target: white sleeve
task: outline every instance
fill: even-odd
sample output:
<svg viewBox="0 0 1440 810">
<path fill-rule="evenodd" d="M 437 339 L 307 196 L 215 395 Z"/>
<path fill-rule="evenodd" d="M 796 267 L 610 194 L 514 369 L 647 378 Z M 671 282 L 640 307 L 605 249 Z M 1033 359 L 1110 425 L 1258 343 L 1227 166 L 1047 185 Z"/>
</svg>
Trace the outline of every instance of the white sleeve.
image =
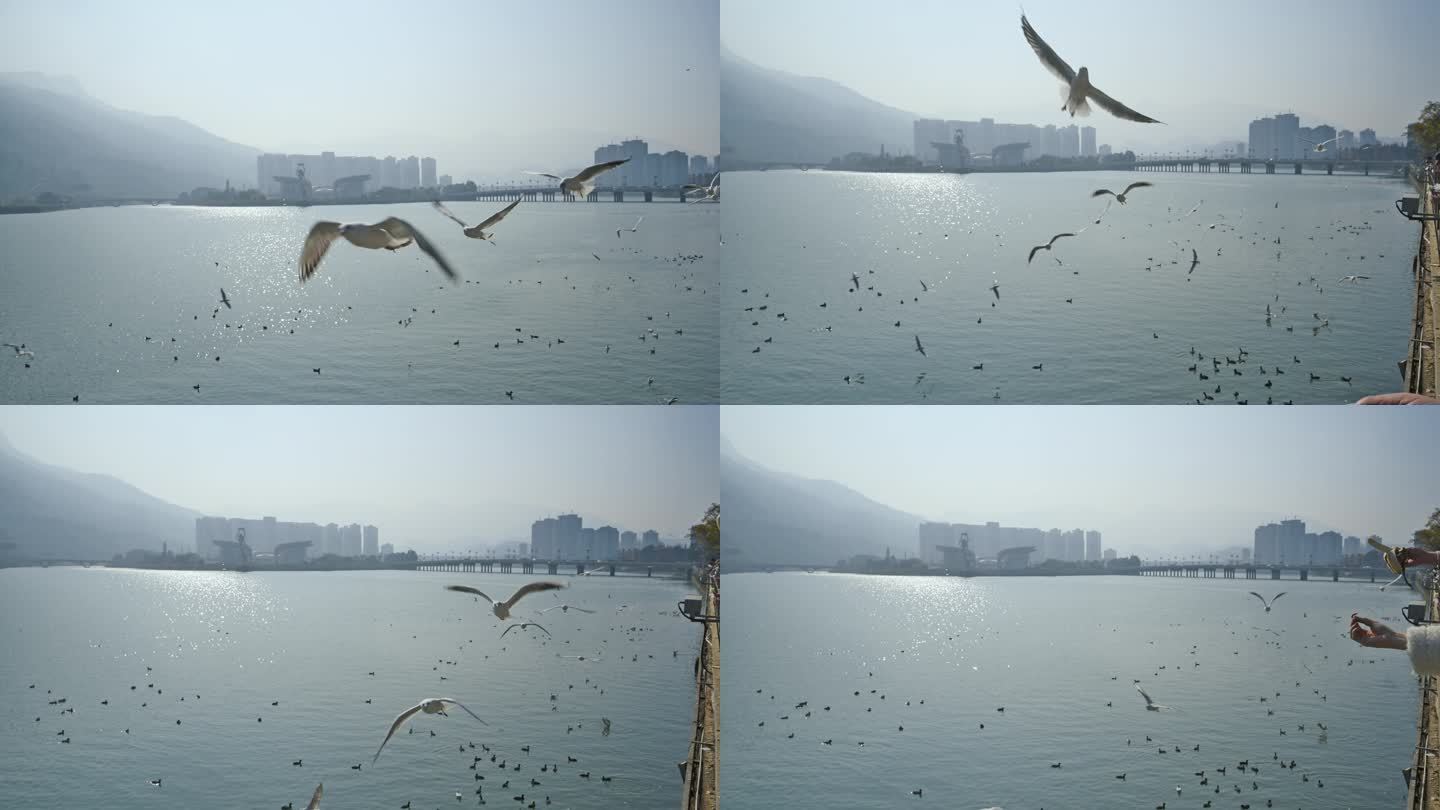
<svg viewBox="0 0 1440 810">
<path fill-rule="evenodd" d="M 1414 671 L 1421 676 L 1440 675 L 1440 625 L 1426 625 L 1410 628 L 1407 632 L 1407 649 Z"/>
</svg>

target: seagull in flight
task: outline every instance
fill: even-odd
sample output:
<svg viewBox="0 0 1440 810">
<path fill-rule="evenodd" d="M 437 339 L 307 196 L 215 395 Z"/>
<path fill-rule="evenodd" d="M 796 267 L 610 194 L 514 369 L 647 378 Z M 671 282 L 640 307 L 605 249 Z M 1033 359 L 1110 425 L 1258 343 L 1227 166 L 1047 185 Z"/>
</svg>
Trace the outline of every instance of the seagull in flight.
<svg viewBox="0 0 1440 810">
<path fill-rule="evenodd" d="M 1356 283 L 1360 280 L 1369 280 L 1371 277 L 1364 275 L 1348 275 L 1339 279 L 1339 283 Z"/>
<path fill-rule="evenodd" d="M 488 241 L 493 245 L 493 233 L 487 232 L 483 229 L 492 227 L 502 220 L 521 202 L 517 199 L 509 205 L 479 224 L 473 227 L 468 226 L 439 201 L 432 201 L 432 206 L 443 215 L 460 225 L 465 236 L 482 240 Z"/>
<path fill-rule="evenodd" d="M 857 273 L 852 273 L 851 278 L 852 283 L 854 286 L 854 290 L 858 291 L 860 287 L 860 281 L 859 277 Z"/>
<path fill-rule="evenodd" d="M 641 216 L 637 220 L 634 226 L 628 229 L 620 228 L 616 229 L 617 240 L 619 238 L 622 231 L 628 231 L 633 233 L 637 232 L 640 225 L 645 217 Z"/>
<path fill-rule="evenodd" d="M 1286 592 L 1280 592 L 1268 601 L 1260 594 L 1252 591 L 1250 595 L 1254 596 L 1258 599 L 1260 599 L 1265 608 L 1265 612 L 1270 613 L 1272 608 L 1273 603 L 1281 597 L 1285 595 Z"/>
<path fill-rule="evenodd" d="M 593 614 L 597 611 L 567 604 L 561 604 L 539 611 L 540 614 L 556 609 L 560 609 L 564 612 L 568 613 L 568 611 L 572 609 L 582 613 Z"/>
<path fill-rule="evenodd" d="M 467 586 L 455 585 L 446 586 L 447 590 L 471 594 L 485 599 L 492 604 L 492 611 L 500 620 L 508 620 L 511 615 L 511 610 L 518 601 L 528 594 L 550 590 L 560 589 L 565 587 L 562 583 L 543 581 L 539 581 L 526 584 L 517 590 L 507 601 L 497 602 L 483 592 Z"/>
<path fill-rule="evenodd" d="M 220 299 L 221 301 L 227 309 L 231 309 L 232 307 L 230 300 L 222 287 L 220 290 Z"/>
<path fill-rule="evenodd" d="M 6 343 L 0 345 L 14 349 L 16 359 L 22 357 L 30 359 L 34 359 L 35 356 L 33 351 L 29 350 L 22 345 Z"/>
<path fill-rule="evenodd" d="M 1045 67 L 1065 84 L 1063 110 L 1069 112 L 1073 118 L 1077 114 L 1084 116 L 1090 113 L 1088 101 L 1092 100 L 1100 107 L 1118 118 L 1141 123 L 1161 123 L 1126 106 L 1108 96 L 1090 83 L 1088 68 L 1082 66 L 1077 74 L 1038 34 L 1029 23 L 1027 18 L 1022 13 L 1022 30 L 1027 41 Z"/>
<path fill-rule="evenodd" d="M 1052 237 L 1047 244 L 1039 245 L 1032 248 L 1026 264 L 1030 264 L 1037 253 L 1042 250 L 1051 250 L 1055 242 L 1061 238 L 1075 236 L 1080 232 L 1071 233 L 1067 232 L 1058 234 Z M 997 292 L 997 300 L 998 298 L 998 290 Z"/>
<path fill-rule="evenodd" d="M 1310 144 L 1314 147 L 1313 151 L 1319 153 L 1327 152 L 1327 145 L 1335 142 L 1340 139 L 1337 137 L 1321 142 L 1314 142 L 1304 138 L 1300 138 L 1298 139 L 1304 142 Z"/>
<path fill-rule="evenodd" d="M 538 628 L 548 636 L 551 636 L 550 632 L 538 623 L 531 621 L 523 621 L 518 624 L 509 625 L 501 635 L 501 639 L 510 632 L 518 628 L 521 629 L 532 626 Z"/>
<path fill-rule="evenodd" d="M 992 284 L 989 289 L 991 290 L 995 297 L 998 302 L 1000 297 L 999 290 L 999 285 L 998 281 Z"/>
<path fill-rule="evenodd" d="M 458 280 L 458 276 L 435 247 L 417 230 L 407 222 L 395 217 L 390 217 L 376 224 L 344 224 L 328 221 L 317 222 L 311 229 L 305 241 L 300 258 L 300 278 L 302 283 L 308 281 L 317 271 L 320 263 L 335 240 L 341 238 L 358 247 L 394 251 L 414 243 L 435 262 L 451 281 Z"/>
<path fill-rule="evenodd" d="M 1193 273 L 1195 268 L 1199 263 L 1198 257 L 1198 253 L 1196 249 L 1192 248 L 1192 263 L 1187 274 L 1188 275 Z"/>
<path fill-rule="evenodd" d="M 1106 195 L 1110 195 L 1114 197 L 1116 202 L 1122 205 L 1127 203 L 1127 194 L 1137 188 L 1150 187 L 1154 184 L 1146 181 L 1139 181 L 1129 185 L 1121 192 L 1117 194 L 1109 189 L 1098 189 L 1092 193 L 1092 199 Z"/>
<path fill-rule="evenodd" d="M 1169 709 L 1170 707 L 1154 703 L 1148 694 L 1138 684 L 1134 684 L 1136 689 L 1146 702 L 1146 709 L 1149 711 L 1159 711 L 1163 709 Z"/>
<path fill-rule="evenodd" d="M 456 700 L 449 698 L 430 698 L 400 713 L 393 723 L 381 745 L 372 759 L 372 764 L 377 760 L 385 745 L 402 724 L 412 716 L 419 712 L 449 716 L 445 710 L 447 705 L 458 706 L 483 724 L 488 725 L 472 711 Z"/>
<path fill-rule="evenodd" d="M 928 357 L 922 344 L 918 337 L 918 333 L 914 338 L 915 344 L 915 350 L 923 355 Z"/>
<path fill-rule="evenodd" d="M 319 783 L 306 807 L 305 810 L 316 810 L 319 806 L 323 793 L 323 783 Z M 294 806 L 287 803 L 286 808 Z"/>
<path fill-rule="evenodd" d="M 693 194 L 701 194 L 693 200 L 686 200 L 690 203 L 705 201 L 718 201 L 720 192 L 718 183 L 720 174 L 716 173 L 708 186 L 701 186 L 690 184 L 684 186 L 684 196 L 688 197 Z"/>
<path fill-rule="evenodd" d="M 581 171 L 573 177 L 565 178 L 552 173 L 540 172 L 525 172 L 529 174 L 548 177 L 560 181 L 560 190 L 583 198 L 587 197 L 595 188 L 594 179 L 601 174 L 626 163 L 631 159 L 625 159 L 605 162 L 593 165 Z"/>
</svg>

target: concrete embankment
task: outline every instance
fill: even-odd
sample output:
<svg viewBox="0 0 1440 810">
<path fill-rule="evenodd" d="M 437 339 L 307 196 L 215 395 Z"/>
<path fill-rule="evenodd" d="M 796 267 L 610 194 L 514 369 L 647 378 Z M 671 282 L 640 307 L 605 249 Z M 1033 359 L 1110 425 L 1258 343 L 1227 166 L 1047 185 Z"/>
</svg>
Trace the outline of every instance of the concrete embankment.
<svg viewBox="0 0 1440 810">
<path fill-rule="evenodd" d="M 702 593 L 702 615 L 718 617 L 715 621 L 707 621 L 702 626 L 699 654 L 695 670 L 696 688 L 695 716 L 687 759 L 684 763 L 684 789 L 681 810 L 718 810 L 719 753 L 720 649 L 718 576 L 712 574 L 701 578 L 697 583 Z"/>
<path fill-rule="evenodd" d="M 1416 287 L 1412 334 L 1403 370 L 1407 392 L 1435 396 L 1440 375 L 1440 356 L 1436 350 L 1437 332 L 1440 332 L 1440 289 L 1433 283 L 1440 273 L 1440 242 L 1437 238 L 1437 223 L 1433 221 L 1421 221 L 1419 246 L 1412 266 Z M 1433 217 L 1437 211 L 1437 206 L 1428 184 L 1435 182 L 1435 178 L 1425 177 L 1419 185 L 1420 213 Z"/>
<path fill-rule="evenodd" d="M 1437 759 L 1437 747 L 1440 743 L 1440 708 L 1436 699 L 1436 677 L 1427 677 L 1418 678 L 1419 698 L 1418 702 L 1417 743 L 1413 760 L 1408 768 L 1409 790 L 1406 807 L 1412 810 L 1440 810 L 1440 763 Z M 1428 606 L 1428 619 L 1433 622 L 1440 618 L 1440 592 L 1431 591 L 1424 598 Z"/>
</svg>

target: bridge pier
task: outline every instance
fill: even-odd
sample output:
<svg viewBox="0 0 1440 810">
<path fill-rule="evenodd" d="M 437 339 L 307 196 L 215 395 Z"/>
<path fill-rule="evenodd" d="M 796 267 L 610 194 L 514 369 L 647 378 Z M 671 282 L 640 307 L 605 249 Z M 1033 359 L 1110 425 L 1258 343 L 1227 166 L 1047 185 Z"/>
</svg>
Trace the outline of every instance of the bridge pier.
<svg viewBox="0 0 1440 810">
<path fill-rule="evenodd" d="M 1275 165 L 1273 161 L 1267 161 L 1265 164 L 1265 172 L 1267 175 L 1271 175 L 1275 174 Z"/>
<path fill-rule="evenodd" d="M 653 201 L 653 191 L 647 189 L 644 193 L 644 201 L 648 203 Z"/>
<path fill-rule="evenodd" d="M 609 576 L 614 577 L 616 574 L 616 566 L 612 563 L 609 567 Z"/>
<path fill-rule="evenodd" d="M 585 572 L 585 563 L 576 563 L 576 576 L 583 575 Z"/>
<path fill-rule="evenodd" d="M 1334 162 L 1328 162 L 1327 165 L 1327 175 L 1333 176 L 1335 166 Z"/>
<path fill-rule="evenodd" d="M 1340 577 L 1340 573 L 1339 569 L 1333 569 L 1332 572 L 1332 582 L 1338 582 Z"/>
<path fill-rule="evenodd" d="M 1271 568 L 1270 571 L 1272 580 L 1277 580 L 1281 579 L 1281 570 L 1278 568 Z"/>
<path fill-rule="evenodd" d="M 1308 581 L 1309 568 L 1301 568 L 1299 574 L 1300 572 L 1300 581 Z"/>
<path fill-rule="evenodd" d="M 1245 578 L 1251 580 L 1255 580 L 1257 577 L 1257 568 L 1251 566 L 1245 568 Z"/>
<path fill-rule="evenodd" d="M 522 573 L 529 575 L 529 574 L 533 574 L 534 564 L 532 560 L 524 560 L 522 563 Z"/>
<path fill-rule="evenodd" d="M 554 562 L 547 562 L 548 575 L 554 576 L 558 574 L 558 563 Z"/>
<path fill-rule="evenodd" d="M 649 578 L 652 576 L 653 571 L 653 567 L 647 565 L 646 573 L 646 577 Z M 1373 580 L 1373 574 L 1372 576 L 1372 582 Z"/>
<path fill-rule="evenodd" d="M 500 563 L 500 572 L 507 574 L 512 573 L 513 566 L 513 562 L 509 561 L 504 561 Z"/>
<path fill-rule="evenodd" d="M 1294 165 L 1294 175 L 1301 175 L 1303 172 L 1303 166 L 1302 162 L 1297 160 Z"/>
</svg>

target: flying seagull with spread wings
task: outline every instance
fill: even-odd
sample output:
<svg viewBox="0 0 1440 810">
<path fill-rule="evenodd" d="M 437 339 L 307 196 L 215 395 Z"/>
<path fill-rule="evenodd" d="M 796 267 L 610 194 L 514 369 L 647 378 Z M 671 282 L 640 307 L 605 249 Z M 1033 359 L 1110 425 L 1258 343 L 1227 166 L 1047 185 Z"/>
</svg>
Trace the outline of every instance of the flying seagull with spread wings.
<svg viewBox="0 0 1440 810">
<path fill-rule="evenodd" d="M 523 621 L 519 623 L 507 626 L 506 630 L 501 633 L 501 639 L 511 631 L 518 628 L 522 630 L 527 627 L 536 627 L 550 637 L 551 633 L 545 628 L 536 622 L 530 621 Z"/>
<path fill-rule="evenodd" d="M 450 266 L 436 247 L 406 221 L 392 216 L 376 224 L 342 224 L 323 220 L 314 224 L 306 238 L 300 258 L 300 278 L 302 283 L 308 281 L 316 272 L 320 263 L 335 240 L 341 238 L 358 247 L 394 251 L 414 243 L 435 262 L 451 281 L 458 280 L 458 275 Z"/>
<path fill-rule="evenodd" d="M 634 233 L 638 231 L 640 225 L 643 221 L 644 217 L 642 215 L 631 228 L 616 228 L 616 235 L 618 240 L 622 231 L 626 231 Z"/>
<path fill-rule="evenodd" d="M 1076 236 L 1078 232 L 1074 233 L 1059 233 L 1051 238 L 1047 244 L 1034 246 L 1030 252 L 1027 264 L 1033 262 L 1034 257 L 1040 250 L 1051 250 L 1056 241 L 1065 237 L 1072 237 Z M 996 296 L 998 300 L 998 291 Z"/>
<path fill-rule="evenodd" d="M 1146 702 L 1146 709 L 1150 711 L 1157 711 L 1170 708 L 1170 707 L 1154 703 L 1148 694 L 1137 684 L 1134 686 Z"/>
<path fill-rule="evenodd" d="M 583 198 L 587 197 L 595 188 L 594 178 L 605 172 L 627 163 L 631 159 L 627 158 L 620 160 L 609 161 L 590 166 L 572 177 L 562 177 L 553 173 L 528 171 L 527 174 L 549 177 L 556 180 L 560 180 L 560 190 Z"/>
<path fill-rule="evenodd" d="M 1278 600 L 1280 597 L 1284 596 L 1286 592 L 1280 592 L 1268 601 L 1260 594 L 1252 591 L 1250 595 L 1254 596 L 1261 601 L 1265 608 L 1265 612 L 1270 613 L 1274 602 Z"/>
<path fill-rule="evenodd" d="M 422 711 L 428 714 L 438 714 L 449 717 L 445 710 L 447 705 L 458 706 L 483 724 L 488 725 L 485 721 L 458 701 L 450 698 L 432 698 L 423 701 L 399 714 L 393 723 L 372 760 L 372 764 L 377 760 L 385 745 L 403 723 L 412 716 Z"/>
<path fill-rule="evenodd" d="M 1065 84 L 1063 110 L 1075 115 L 1086 116 L 1089 112 L 1089 101 L 1093 101 L 1100 107 L 1118 118 L 1141 123 L 1162 123 L 1122 104 L 1101 91 L 1090 83 L 1088 68 L 1082 66 L 1078 73 L 1049 46 L 1030 25 L 1027 18 L 1022 13 L 1022 31 L 1027 41 L 1045 67 Z"/>
<path fill-rule="evenodd" d="M 231 302 L 223 288 L 220 288 L 220 300 L 228 310 L 232 308 Z"/>
<path fill-rule="evenodd" d="M 1118 204 L 1125 205 L 1127 202 L 1127 194 L 1137 188 L 1150 187 L 1154 184 L 1146 181 L 1138 181 L 1127 186 L 1123 191 L 1118 194 L 1108 189 L 1098 189 L 1092 193 L 1092 198 L 1101 197 L 1107 195 L 1113 196 Z"/>
<path fill-rule="evenodd" d="M 454 585 L 446 586 L 447 590 L 469 594 L 485 599 L 492 604 L 492 611 L 500 620 L 508 620 L 515 604 L 526 595 L 543 591 L 561 589 L 565 587 L 562 583 L 543 581 L 539 581 L 526 584 L 517 590 L 507 601 L 497 602 L 483 592 L 467 586 Z"/>
<path fill-rule="evenodd" d="M 1313 146 L 1313 152 L 1322 153 L 1326 151 L 1329 144 L 1337 142 L 1340 138 L 1336 137 L 1322 142 L 1314 142 L 1304 138 L 1298 138 L 1302 141 Z"/>
<path fill-rule="evenodd" d="M 488 232 L 484 229 L 492 227 L 502 220 L 520 203 L 518 199 L 473 228 L 469 226 L 455 215 L 439 201 L 432 201 L 433 207 L 443 215 L 460 225 L 465 236 L 491 242 L 493 246 L 493 233 Z"/>
</svg>

